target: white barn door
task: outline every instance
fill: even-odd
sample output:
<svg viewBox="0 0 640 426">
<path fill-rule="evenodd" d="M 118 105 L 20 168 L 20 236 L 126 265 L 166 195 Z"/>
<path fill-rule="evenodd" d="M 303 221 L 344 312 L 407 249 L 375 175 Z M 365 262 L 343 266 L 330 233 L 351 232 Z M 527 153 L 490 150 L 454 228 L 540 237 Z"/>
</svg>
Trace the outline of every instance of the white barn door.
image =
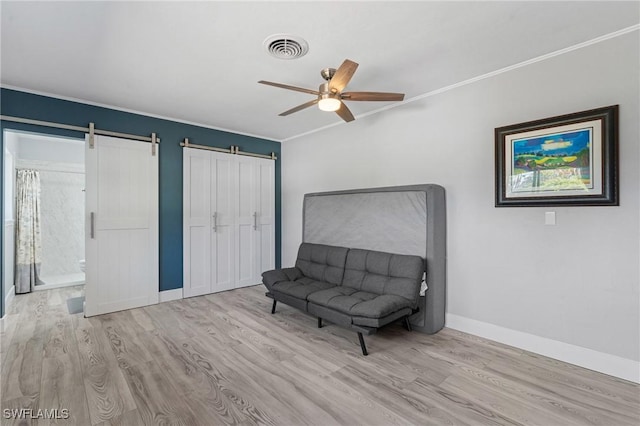
<svg viewBox="0 0 640 426">
<path fill-rule="evenodd" d="M 158 303 L 159 292 L 158 199 L 158 152 L 152 156 L 150 143 L 103 136 L 94 136 L 95 144 L 93 150 L 86 144 L 86 256 L 85 316 L 91 316 Z"/>
</svg>

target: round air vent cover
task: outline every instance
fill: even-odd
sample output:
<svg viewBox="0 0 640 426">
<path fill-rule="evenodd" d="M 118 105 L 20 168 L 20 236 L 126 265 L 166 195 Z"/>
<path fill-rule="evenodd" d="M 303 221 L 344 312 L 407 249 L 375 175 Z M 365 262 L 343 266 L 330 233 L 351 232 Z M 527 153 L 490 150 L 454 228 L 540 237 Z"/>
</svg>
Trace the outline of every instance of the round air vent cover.
<svg viewBox="0 0 640 426">
<path fill-rule="evenodd" d="M 273 56 L 279 59 L 296 59 L 305 55 L 308 51 L 308 43 L 300 37 L 288 34 L 275 34 L 266 38 L 263 44 L 271 56 Z"/>
</svg>

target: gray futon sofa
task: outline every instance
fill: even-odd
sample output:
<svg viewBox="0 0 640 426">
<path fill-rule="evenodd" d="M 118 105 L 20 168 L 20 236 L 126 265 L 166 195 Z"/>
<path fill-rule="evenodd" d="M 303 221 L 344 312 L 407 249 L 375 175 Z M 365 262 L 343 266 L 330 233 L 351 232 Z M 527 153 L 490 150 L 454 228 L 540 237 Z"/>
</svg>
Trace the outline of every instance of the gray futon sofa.
<svg viewBox="0 0 640 426">
<path fill-rule="evenodd" d="M 262 274 L 264 285 L 268 288 L 267 296 L 273 298 L 272 315 L 275 311 L 278 301 L 302 310 L 318 318 L 318 327 L 322 327 L 322 319 L 357 331 L 363 355 L 368 355 L 362 334 L 371 335 L 379 328 L 392 322 L 402 319 L 407 329 L 412 330 L 408 317 L 417 311 L 420 288 L 425 267 L 423 259 L 419 256 L 395 254 L 375 251 L 306 243 L 301 243 L 295 267 L 267 271 Z"/>
</svg>

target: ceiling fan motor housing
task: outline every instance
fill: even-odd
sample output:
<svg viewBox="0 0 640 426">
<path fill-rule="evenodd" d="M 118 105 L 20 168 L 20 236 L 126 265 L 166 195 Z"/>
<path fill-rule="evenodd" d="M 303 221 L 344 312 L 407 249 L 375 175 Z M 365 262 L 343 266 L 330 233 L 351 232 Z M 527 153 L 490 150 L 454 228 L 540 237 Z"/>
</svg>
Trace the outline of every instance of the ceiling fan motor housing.
<svg viewBox="0 0 640 426">
<path fill-rule="evenodd" d="M 318 92 L 321 94 L 319 95 L 336 93 L 336 91 L 331 92 L 333 91 L 329 88 L 329 83 L 327 80 L 327 82 L 320 85 L 319 88 Z M 319 99 L 322 99 L 322 97 L 319 97 Z"/>
</svg>

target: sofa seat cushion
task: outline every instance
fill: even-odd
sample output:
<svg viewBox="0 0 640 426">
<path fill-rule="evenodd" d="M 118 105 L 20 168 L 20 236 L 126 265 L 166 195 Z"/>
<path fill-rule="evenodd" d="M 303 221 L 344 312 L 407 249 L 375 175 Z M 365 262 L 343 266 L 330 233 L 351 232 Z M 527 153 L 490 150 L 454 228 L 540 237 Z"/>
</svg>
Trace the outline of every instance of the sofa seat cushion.
<svg viewBox="0 0 640 426">
<path fill-rule="evenodd" d="M 404 255 L 358 249 L 350 249 L 347 255 L 344 277 L 341 286 L 381 295 L 394 295 L 410 301 L 412 309 L 416 307 L 419 299 L 420 286 L 424 270 L 424 260 L 418 256 Z"/>
<path fill-rule="evenodd" d="M 317 281 L 307 277 L 303 277 L 294 281 L 281 281 L 272 285 L 271 290 L 304 300 L 307 300 L 309 295 L 315 292 L 321 291 L 335 287 L 335 285 L 333 284 L 321 281 Z"/>
<path fill-rule="evenodd" d="M 341 286 L 315 292 L 308 295 L 307 300 L 317 305 L 333 309 L 339 312 L 350 315 L 369 318 L 381 318 L 403 309 L 411 307 L 412 302 L 400 296 L 394 295 L 380 295 L 347 287 Z"/>
</svg>

